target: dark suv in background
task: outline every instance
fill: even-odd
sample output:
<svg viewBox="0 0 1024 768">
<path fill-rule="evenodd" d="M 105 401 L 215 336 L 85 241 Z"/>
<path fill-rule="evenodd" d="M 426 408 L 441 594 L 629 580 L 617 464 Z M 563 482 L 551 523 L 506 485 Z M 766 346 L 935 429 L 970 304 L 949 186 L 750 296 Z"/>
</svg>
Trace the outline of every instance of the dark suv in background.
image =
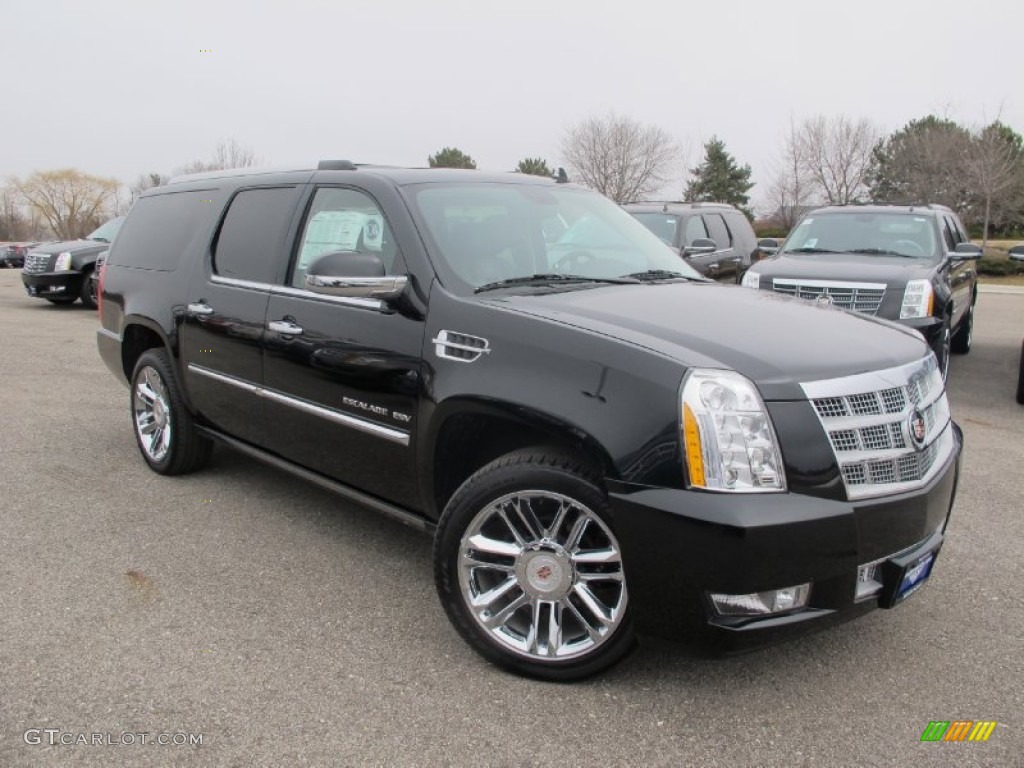
<svg viewBox="0 0 1024 768">
<path fill-rule="evenodd" d="M 827 206 L 810 212 L 799 222 L 774 257 L 757 263 L 741 280 L 744 286 L 812 300 L 819 303 L 899 322 L 921 333 L 935 352 L 944 377 L 947 373 L 950 352 L 965 354 L 970 351 L 977 286 L 976 260 L 981 257 L 981 248 L 971 243 L 959 217 L 944 205 L 882 205 Z"/>
<path fill-rule="evenodd" d="M 97 258 L 108 249 L 124 220 L 124 216 L 111 219 L 81 240 L 46 243 L 30 250 L 25 257 L 22 273 L 22 280 L 28 294 L 56 304 L 70 304 L 80 299 L 85 306 L 94 309 L 97 305 L 98 275 L 95 270 Z"/>
<path fill-rule="evenodd" d="M 732 205 L 718 203 L 645 202 L 623 205 L 625 209 L 668 245 L 678 252 L 687 264 L 703 275 L 721 281 L 738 282 L 744 272 L 762 256 L 751 223 L 743 213 Z"/>
</svg>

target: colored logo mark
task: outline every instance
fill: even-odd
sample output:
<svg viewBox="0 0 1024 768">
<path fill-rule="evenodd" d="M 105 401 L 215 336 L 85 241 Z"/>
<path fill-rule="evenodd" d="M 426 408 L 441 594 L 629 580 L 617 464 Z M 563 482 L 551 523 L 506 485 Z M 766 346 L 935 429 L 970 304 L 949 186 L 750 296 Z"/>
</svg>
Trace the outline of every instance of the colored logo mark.
<svg viewBox="0 0 1024 768">
<path fill-rule="evenodd" d="M 931 742 L 944 741 L 987 741 L 998 723 L 994 721 L 931 721 L 925 729 L 920 738 L 922 742 L 927 741 Z"/>
</svg>

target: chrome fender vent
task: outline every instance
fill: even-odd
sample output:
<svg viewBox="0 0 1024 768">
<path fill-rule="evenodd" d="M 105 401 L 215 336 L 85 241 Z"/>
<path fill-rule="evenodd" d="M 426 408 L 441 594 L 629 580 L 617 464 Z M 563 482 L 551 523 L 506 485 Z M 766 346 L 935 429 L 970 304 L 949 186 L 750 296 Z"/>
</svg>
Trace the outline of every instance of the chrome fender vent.
<svg viewBox="0 0 1024 768">
<path fill-rule="evenodd" d="M 446 359 L 466 363 L 471 363 L 479 359 L 481 355 L 490 353 L 489 343 L 486 339 L 462 333 L 442 329 L 432 341 L 435 345 L 435 352 L 437 356 Z"/>
</svg>

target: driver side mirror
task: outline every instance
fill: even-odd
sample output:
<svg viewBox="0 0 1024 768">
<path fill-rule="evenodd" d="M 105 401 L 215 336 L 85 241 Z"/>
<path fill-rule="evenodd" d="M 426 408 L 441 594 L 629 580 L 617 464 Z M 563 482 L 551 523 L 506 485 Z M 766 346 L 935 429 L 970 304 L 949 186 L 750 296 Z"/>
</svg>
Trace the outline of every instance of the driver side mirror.
<svg viewBox="0 0 1024 768">
<path fill-rule="evenodd" d="M 776 254 L 780 247 L 780 243 L 775 238 L 765 238 L 757 241 L 757 247 L 763 256 L 771 256 Z"/>
<path fill-rule="evenodd" d="M 396 299 L 403 291 L 409 279 L 405 276 L 386 276 L 383 258 L 378 253 L 341 250 L 324 254 L 311 264 L 306 273 L 304 283 L 306 289 L 317 294 L 343 297 L 375 299 L 385 301 Z"/>
<path fill-rule="evenodd" d="M 983 254 L 982 248 L 972 243 L 965 242 L 957 244 L 951 256 L 954 260 L 959 261 L 976 260 L 981 258 Z"/>
<path fill-rule="evenodd" d="M 685 257 L 691 257 L 697 255 L 707 255 L 715 252 L 718 248 L 715 242 L 706 238 L 696 238 L 690 245 L 683 248 L 682 255 Z"/>
</svg>

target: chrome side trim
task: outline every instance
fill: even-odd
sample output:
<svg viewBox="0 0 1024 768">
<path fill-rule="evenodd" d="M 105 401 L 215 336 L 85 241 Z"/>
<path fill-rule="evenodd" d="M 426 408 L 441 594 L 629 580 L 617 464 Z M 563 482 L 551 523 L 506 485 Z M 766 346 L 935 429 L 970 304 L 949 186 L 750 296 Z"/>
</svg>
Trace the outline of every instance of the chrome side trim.
<svg viewBox="0 0 1024 768">
<path fill-rule="evenodd" d="M 230 437 L 210 428 L 198 426 L 199 431 L 205 435 L 266 464 L 313 483 L 325 489 L 371 509 L 417 530 L 430 534 L 435 530 L 436 526 L 433 522 L 416 514 L 319 474 L 255 447 Z"/>
<path fill-rule="evenodd" d="M 246 381 L 212 371 L 203 367 L 190 363 L 187 368 L 195 373 L 239 388 L 262 398 L 295 408 L 309 414 L 370 434 L 406 447 L 410 444 L 410 433 L 388 427 L 328 408 L 316 405 Z"/>
<path fill-rule="evenodd" d="M 441 358 L 464 363 L 470 363 L 475 361 L 485 354 L 490 354 L 491 350 L 488 339 L 460 332 L 447 330 L 441 330 L 436 337 L 431 340 L 435 347 L 435 354 Z"/>
</svg>

